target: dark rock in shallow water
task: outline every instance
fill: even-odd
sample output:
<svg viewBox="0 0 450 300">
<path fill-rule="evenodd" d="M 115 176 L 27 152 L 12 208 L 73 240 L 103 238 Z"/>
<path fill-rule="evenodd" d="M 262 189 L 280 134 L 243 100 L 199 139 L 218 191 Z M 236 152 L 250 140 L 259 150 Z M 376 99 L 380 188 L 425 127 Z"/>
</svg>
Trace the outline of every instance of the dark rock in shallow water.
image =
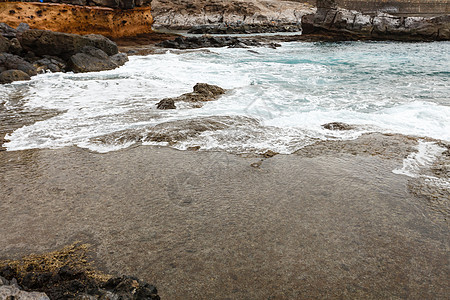
<svg viewBox="0 0 450 300">
<path fill-rule="evenodd" d="M 86 72 L 94 72 L 98 71 L 109 70 L 117 68 L 118 66 L 104 51 L 91 46 L 85 46 L 81 52 L 74 55 L 70 58 L 69 63 L 69 68 L 73 71 L 77 73 Z M 119 63 L 124 63 L 122 59 L 115 59 Z"/>
<path fill-rule="evenodd" d="M 225 90 L 218 86 L 205 83 L 197 83 L 193 88 L 193 92 L 183 94 L 177 97 L 169 98 L 162 99 L 157 105 L 157 109 L 176 109 L 175 102 L 180 101 L 188 102 L 195 104 L 192 106 L 197 108 L 202 106 L 201 102 L 212 101 L 217 99 L 221 95 L 225 93 Z"/>
<path fill-rule="evenodd" d="M 166 110 L 169 109 L 176 109 L 175 102 L 173 99 L 167 98 L 166 98 L 157 103 L 157 105 L 156 105 L 158 109 Z"/>
<path fill-rule="evenodd" d="M 33 63 L 34 66 L 38 72 L 43 72 L 47 71 L 54 72 L 61 72 L 65 71 L 66 67 L 66 63 L 58 57 L 46 56 L 44 58 L 37 60 Z"/>
<path fill-rule="evenodd" d="M 20 70 L 8 70 L 1 73 L 0 74 L 0 84 L 9 83 L 16 81 L 23 81 L 30 80 L 30 76 L 26 73 Z"/>
<path fill-rule="evenodd" d="M 329 130 L 350 130 L 354 129 L 354 126 L 340 122 L 330 122 L 332 123 L 323 124 L 322 127 Z"/>
</svg>

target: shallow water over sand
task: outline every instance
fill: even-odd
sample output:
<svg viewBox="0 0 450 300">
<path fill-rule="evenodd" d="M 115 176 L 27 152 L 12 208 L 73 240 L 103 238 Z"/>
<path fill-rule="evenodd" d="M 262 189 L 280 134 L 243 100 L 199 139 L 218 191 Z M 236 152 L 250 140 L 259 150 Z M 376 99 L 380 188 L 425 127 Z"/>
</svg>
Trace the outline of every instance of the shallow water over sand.
<svg viewBox="0 0 450 300">
<path fill-rule="evenodd" d="M 339 154 L 320 155 L 307 158 L 296 155 L 279 155 L 261 162 L 258 168 L 250 166 L 261 158 L 248 158 L 217 152 L 178 151 L 166 148 L 139 147 L 103 154 L 91 153 L 85 150 L 70 147 L 57 150 L 33 150 L 13 152 L 0 152 L 1 195 L 0 210 L 0 257 L 17 257 L 22 254 L 52 250 L 77 240 L 92 243 L 97 264 L 108 272 L 134 274 L 157 285 L 162 299 L 280 299 L 345 298 L 390 298 L 445 299 L 449 292 L 448 277 L 449 226 L 445 215 L 429 208 L 424 200 L 408 192 L 408 178 L 394 174 L 390 171 L 401 166 L 401 159 L 383 159 L 379 156 Z"/>
</svg>

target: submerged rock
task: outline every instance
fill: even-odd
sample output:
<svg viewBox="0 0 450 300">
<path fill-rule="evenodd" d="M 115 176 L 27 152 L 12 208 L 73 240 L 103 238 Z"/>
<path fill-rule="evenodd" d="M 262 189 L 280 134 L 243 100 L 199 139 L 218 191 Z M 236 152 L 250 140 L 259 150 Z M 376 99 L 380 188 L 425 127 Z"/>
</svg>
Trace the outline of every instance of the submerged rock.
<svg viewBox="0 0 450 300">
<path fill-rule="evenodd" d="M 160 109 L 164 110 L 171 109 L 176 109 L 175 102 L 173 99 L 167 98 L 162 100 L 158 103 L 157 104 L 157 108 Z"/>
</svg>

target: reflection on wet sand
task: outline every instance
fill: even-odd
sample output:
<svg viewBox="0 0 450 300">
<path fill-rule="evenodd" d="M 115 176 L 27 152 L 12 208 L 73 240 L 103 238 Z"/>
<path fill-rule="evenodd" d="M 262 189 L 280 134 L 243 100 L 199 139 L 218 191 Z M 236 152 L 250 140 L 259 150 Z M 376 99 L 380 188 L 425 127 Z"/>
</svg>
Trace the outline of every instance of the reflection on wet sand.
<svg viewBox="0 0 450 300">
<path fill-rule="evenodd" d="M 349 298 L 390 298 L 445 299 L 449 293 L 448 278 L 449 225 L 447 215 L 433 209 L 408 189 L 408 177 L 392 173 L 393 169 L 401 166 L 403 157 L 383 157 L 342 151 L 304 155 L 277 155 L 268 159 L 231 155 L 220 152 L 179 151 L 171 149 L 140 146 L 121 151 L 99 154 L 72 147 L 55 150 L 35 150 L 0 153 L 1 190 L 0 195 L 0 258 L 15 258 L 28 253 L 55 250 L 76 240 L 92 243 L 98 267 L 112 274 L 134 274 L 156 285 L 163 299 L 274 299 Z M 258 167 L 250 166 L 259 161 Z"/>
</svg>

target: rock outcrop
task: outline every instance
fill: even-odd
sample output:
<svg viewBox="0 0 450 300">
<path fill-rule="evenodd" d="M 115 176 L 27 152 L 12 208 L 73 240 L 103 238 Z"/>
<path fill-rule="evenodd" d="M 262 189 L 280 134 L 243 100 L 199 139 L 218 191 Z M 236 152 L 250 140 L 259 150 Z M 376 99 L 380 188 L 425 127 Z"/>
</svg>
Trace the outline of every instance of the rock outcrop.
<svg viewBox="0 0 450 300">
<path fill-rule="evenodd" d="M 112 38 L 128 37 L 152 32 L 151 26 L 153 22 L 149 0 L 96 0 L 92 1 L 80 0 L 62 0 L 57 3 L 21 2 L 0 2 L 0 9 L 1 21 L 13 27 L 17 27 L 20 23 L 24 22 L 29 24 L 31 28 L 78 34 L 100 34 Z M 82 5 L 98 5 L 96 6 L 80 6 Z M 126 7 L 132 8 L 134 9 L 125 9 Z"/>
<path fill-rule="evenodd" d="M 335 0 L 317 0 L 317 13 L 303 16 L 302 21 L 303 34 L 321 33 L 325 32 L 337 35 L 341 34 L 352 35 L 354 39 L 394 40 L 407 41 L 419 41 L 450 40 L 450 16 L 446 15 L 427 18 L 421 17 L 402 17 L 394 16 L 384 13 L 379 13 L 375 16 L 365 15 L 357 11 L 343 9 L 336 6 Z"/>
<path fill-rule="evenodd" d="M 251 0 L 232 0 L 228 1 L 216 0 L 202 1 L 204 0 L 153 0 L 152 4 L 155 23 L 154 28 L 185 29 L 189 29 L 194 26 L 200 25 L 223 24 L 249 24 L 272 25 L 282 26 L 288 24 L 299 24 L 303 15 L 314 12 L 314 7 L 304 1 L 296 1 L 262 0 L 255 1 Z"/>
<path fill-rule="evenodd" d="M 0 23 L 0 83 L 9 83 L 13 81 L 24 80 L 28 80 L 39 72 L 44 72 L 48 71 L 55 72 L 67 71 L 80 72 L 88 72 L 114 69 L 124 64 L 128 59 L 126 54 L 118 52 L 118 48 L 116 44 L 104 36 L 91 34 L 83 36 L 79 35 L 33 29 L 27 29 L 27 25 L 22 25 L 15 29 L 3 23 Z"/>
<path fill-rule="evenodd" d="M 194 36 L 190 37 L 178 37 L 173 40 L 167 40 L 155 45 L 159 47 L 178 49 L 192 49 L 212 47 L 214 48 L 223 47 L 237 48 L 256 47 L 266 47 L 275 48 L 280 46 L 279 44 L 271 42 L 267 42 L 259 41 L 255 39 L 245 38 L 232 37 L 228 36 L 223 37 L 203 36 Z"/>
<path fill-rule="evenodd" d="M 176 109 L 175 102 L 185 102 L 193 104 L 193 107 L 201 107 L 203 101 L 204 102 L 216 100 L 219 96 L 225 93 L 225 90 L 218 86 L 205 83 L 197 83 L 194 87 L 192 92 L 183 94 L 180 96 L 172 98 L 166 98 L 161 100 L 157 105 L 158 109 Z"/>
</svg>

